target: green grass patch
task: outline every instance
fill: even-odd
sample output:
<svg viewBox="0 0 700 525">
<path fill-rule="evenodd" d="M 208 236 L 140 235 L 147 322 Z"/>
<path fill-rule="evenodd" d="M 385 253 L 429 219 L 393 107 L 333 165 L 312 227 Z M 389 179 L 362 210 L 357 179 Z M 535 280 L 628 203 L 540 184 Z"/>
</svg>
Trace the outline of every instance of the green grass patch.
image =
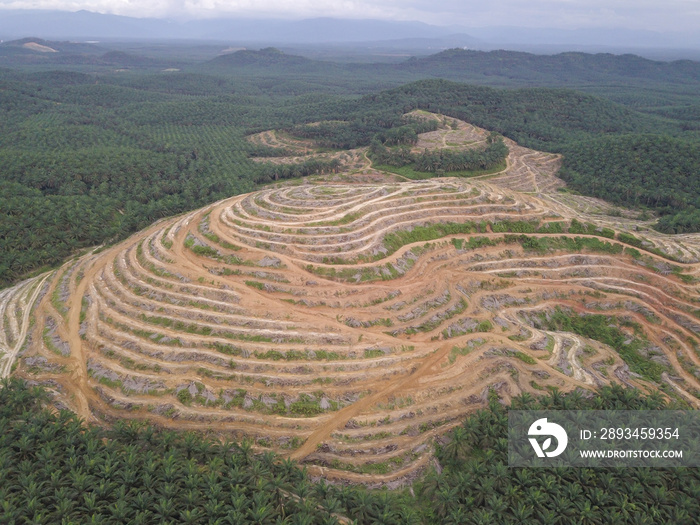
<svg viewBox="0 0 700 525">
<path fill-rule="evenodd" d="M 414 228 L 410 231 L 402 230 L 388 234 L 384 238 L 383 243 L 385 248 L 389 250 L 389 254 L 393 253 L 405 245 L 420 242 L 424 242 L 442 238 L 449 235 L 464 234 L 474 233 L 478 231 L 478 225 L 470 221 L 463 223 L 440 223 L 428 226 L 419 226 Z"/>
<path fill-rule="evenodd" d="M 380 165 L 372 165 L 375 169 L 399 175 L 412 180 L 425 180 L 441 176 L 460 177 L 473 177 L 498 173 L 504 170 L 507 166 L 505 160 L 488 169 L 451 171 L 442 173 L 418 171 L 410 166 L 397 167 L 384 164 Z"/>
<path fill-rule="evenodd" d="M 571 332 L 601 342 L 613 348 L 628 365 L 632 371 L 649 380 L 660 382 L 662 373 L 670 371 L 668 367 L 652 360 L 643 355 L 643 350 L 649 344 L 639 326 L 634 326 L 630 323 L 622 323 L 615 317 L 598 314 L 576 315 L 566 312 L 557 306 L 556 311 L 549 313 L 549 320 L 544 313 L 540 317 L 540 321 L 546 329 Z M 636 332 L 634 337 L 622 331 L 618 326 L 622 324 L 630 326 Z"/>
<path fill-rule="evenodd" d="M 468 346 L 461 347 L 453 346 L 448 357 L 448 361 L 450 365 L 454 363 L 459 356 L 464 356 L 470 353 L 473 349 L 472 347 Z"/>
<path fill-rule="evenodd" d="M 529 355 L 521 351 L 515 351 L 517 352 L 512 352 L 510 355 L 528 364 L 532 365 L 536 364 L 536 360 Z"/>
<path fill-rule="evenodd" d="M 213 242 L 221 246 L 226 249 L 236 251 L 241 249 L 240 247 L 232 244 L 222 239 L 216 234 L 212 232 L 206 232 L 208 233 L 203 233 L 204 237 Z"/>
<path fill-rule="evenodd" d="M 345 225 L 353 222 L 361 217 L 363 215 L 359 212 L 352 212 L 345 215 L 339 219 L 330 221 L 322 221 L 310 223 L 305 226 L 311 227 L 324 226 L 334 226 Z"/>
</svg>

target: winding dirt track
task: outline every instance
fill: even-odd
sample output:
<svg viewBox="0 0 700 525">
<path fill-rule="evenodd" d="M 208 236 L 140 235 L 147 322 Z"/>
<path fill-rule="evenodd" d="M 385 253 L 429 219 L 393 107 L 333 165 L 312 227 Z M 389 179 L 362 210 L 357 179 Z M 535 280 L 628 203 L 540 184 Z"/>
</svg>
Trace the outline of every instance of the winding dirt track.
<svg viewBox="0 0 700 525">
<path fill-rule="evenodd" d="M 43 285 L 50 275 L 46 274 L 19 284 L 9 289 L 3 290 L 0 296 L 0 318 L 5 312 L 7 307 L 10 307 L 9 325 L 2 335 L 2 344 L 0 344 L 0 352 L 2 352 L 0 368 L 0 378 L 5 378 L 9 376 L 13 365 L 27 337 L 30 326 L 30 318 L 32 309 L 38 297 L 41 293 Z M 17 322 L 14 315 L 18 311 L 22 312 L 21 320 Z M 15 344 L 10 344 L 8 339 L 10 335 Z"/>
<path fill-rule="evenodd" d="M 649 390 L 666 386 L 697 406 L 700 389 L 700 322 L 696 316 L 699 236 L 684 236 L 679 240 L 648 231 L 636 232 L 648 248 L 682 256 L 686 263 L 674 263 L 643 248 L 635 260 L 617 242 L 601 235 L 643 227 L 643 223 L 604 215 L 605 205 L 552 192 L 563 184 L 555 176 L 560 158 L 509 144 L 508 168 L 501 173 L 475 179 L 446 178 L 405 182 L 372 170 L 364 152 L 353 155 L 347 172 L 324 178 L 313 177 L 221 201 L 200 210 L 160 222 L 108 250 L 86 256 L 43 278 L 50 286 L 32 313 L 37 320 L 31 344 L 20 360 L 19 374 L 49 386 L 58 405 L 72 408 L 87 420 L 144 419 L 166 427 L 208 430 L 219 435 L 254 438 L 257 448 L 271 448 L 308 464 L 312 474 L 334 480 L 397 486 L 428 465 L 432 441 L 485 402 L 490 388 L 506 400 L 518 393 L 592 388 L 614 381 Z M 612 348 L 574 334 L 542 329 L 542 323 L 558 307 L 571 313 L 608 314 L 631 339 L 643 338 L 645 357 L 664 366 L 663 380 L 655 385 L 634 374 Z M 619 246 L 612 251 L 531 251 L 502 226 L 527 222 L 540 226 L 529 238 L 544 241 L 585 238 Z M 0 293 L 0 314 L 16 354 L 28 330 L 18 330 L 16 309 L 22 307 L 22 326 L 29 326 L 29 306 L 38 296 L 39 284 L 28 295 L 27 286 Z M 461 121 L 420 138 L 425 147 L 453 147 L 457 139 L 474 148 L 487 133 Z M 547 223 L 569 226 L 572 219 L 592 224 L 586 234 L 547 233 Z M 282 138 L 269 133 L 255 140 L 283 145 Z"/>
</svg>

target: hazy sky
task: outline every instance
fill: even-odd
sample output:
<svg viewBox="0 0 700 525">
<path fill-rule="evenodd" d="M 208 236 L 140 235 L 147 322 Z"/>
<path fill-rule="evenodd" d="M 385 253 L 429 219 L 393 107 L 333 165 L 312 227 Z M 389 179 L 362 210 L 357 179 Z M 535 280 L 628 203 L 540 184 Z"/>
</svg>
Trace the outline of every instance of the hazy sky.
<svg viewBox="0 0 700 525">
<path fill-rule="evenodd" d="M 619 27 L 665 31 L 694 31 L 700 29 L 700 0 L 293 0 L 25 0 L 0 0 L 0 7 L 8 9 L 58 9 L 74 11 L 82 9 L 97 12 L 143 17 L 207 18 L 218 16 L 233 16 L 285 18 L 337 17 L 342 18 L 371 18 L 401 20 L 418 20 L 437 25 L 459 25 L 470 26 L 513 25 L 535 27 L 581 28 L 586 27 Z"/>
</svg>

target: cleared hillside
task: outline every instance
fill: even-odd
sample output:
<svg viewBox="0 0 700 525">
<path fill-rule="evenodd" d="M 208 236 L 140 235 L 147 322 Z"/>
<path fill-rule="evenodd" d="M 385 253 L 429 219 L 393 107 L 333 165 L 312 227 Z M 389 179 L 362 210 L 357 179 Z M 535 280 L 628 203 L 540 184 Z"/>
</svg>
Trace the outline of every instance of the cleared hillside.
<svg viewBox="0 0 700 525">
<path fill-rule="evenodd" d="M 606 203 L 555 191 L 564 184 L 555 177 L 559 157 L 524 148 L 507 139 L 509 153 L 504 170 L 472 179 L 449 177 L 417 181 L 375 170 L 362 150 L 337 155 L 338 173 L 298 180 L 217 202 L 194 212 L 161 221 L 121 243 L 70 262 L 51 275 L 45 294 L 33 311 L 32 339 L 19 362 L 19 374 L 50 386 L 56 405 L 69 407 L 87 420 L 146 419 L 167 427 L 206 430 L 225 437 L 252 437 L 258 449 L 273 449 L 309 465 L 312 475 L 371 484 L 399 485 L 419 473 L 430 461 L 433 441 L 485 403 L 490 389 L 507 401 L 518 393 L 596 388 L 612 382 L 665 393 L 697 406 L 700 393 L 697 307 L 698 235 L 668 237 L 629 217 L 617 217 Z M 416 149 L 477 148 L 489 133 L 463 122 L 423 113 L 439 122 L 439 130 L 420 136 Z M 278 133 L 250 139 L 297 153 L 300 159 L 317 156 L 312 147 Z M 2 308 L 11 325 L 16 311 L 13 292 L 2 295 Z"/>
</svg>

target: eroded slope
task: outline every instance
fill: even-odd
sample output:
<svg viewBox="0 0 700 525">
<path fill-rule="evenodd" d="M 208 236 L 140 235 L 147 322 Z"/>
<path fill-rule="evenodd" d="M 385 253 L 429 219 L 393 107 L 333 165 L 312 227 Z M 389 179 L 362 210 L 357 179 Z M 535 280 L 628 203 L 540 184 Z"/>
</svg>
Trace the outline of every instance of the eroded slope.
<svg viewBox="0 0 700 525">
<path fill-rule="evenodd" d="M 570 206 L 556 192 L 556 158 L 509 144 L 511 152 L 505 172 L 477 180 L 446 178 L 412 182 L 383 178 L 366 164 L 337 175 L 332 182 L 310 179 L 228 199 L 187 215 L 162 221 L 116 246 L 71 262 L 55 273 L 37 310 L 33 338 L 20 363 L 20 374 L 51 386 L 57 404 L 71 408 L 88 420 L 145 419 L 170 427 L 205 429 L 228 436 L 254 438 L 258 447 L 274 449 L 309 464 L 315 474 L 336 479 L 393 485 L 413 476 L 429 461 L 433 440 L 483 403 L 490 388 L 506 399 L 523 391 L 587 389 L 613 381 L 650 390 L 661 388 L 696 405 L 700 394 L 697 305 L 696 264 L 668 261 L 668 251 L 687 249 L 689 261 L 699 243 L 693 235 L 679 241 L 657 234 L 642 238 L 624 233 L 630 223 Z M 459 122 L 466 142 L 484 132 Z M 421 139 L 450 145 L 437 134 Z"/>
</svg>

